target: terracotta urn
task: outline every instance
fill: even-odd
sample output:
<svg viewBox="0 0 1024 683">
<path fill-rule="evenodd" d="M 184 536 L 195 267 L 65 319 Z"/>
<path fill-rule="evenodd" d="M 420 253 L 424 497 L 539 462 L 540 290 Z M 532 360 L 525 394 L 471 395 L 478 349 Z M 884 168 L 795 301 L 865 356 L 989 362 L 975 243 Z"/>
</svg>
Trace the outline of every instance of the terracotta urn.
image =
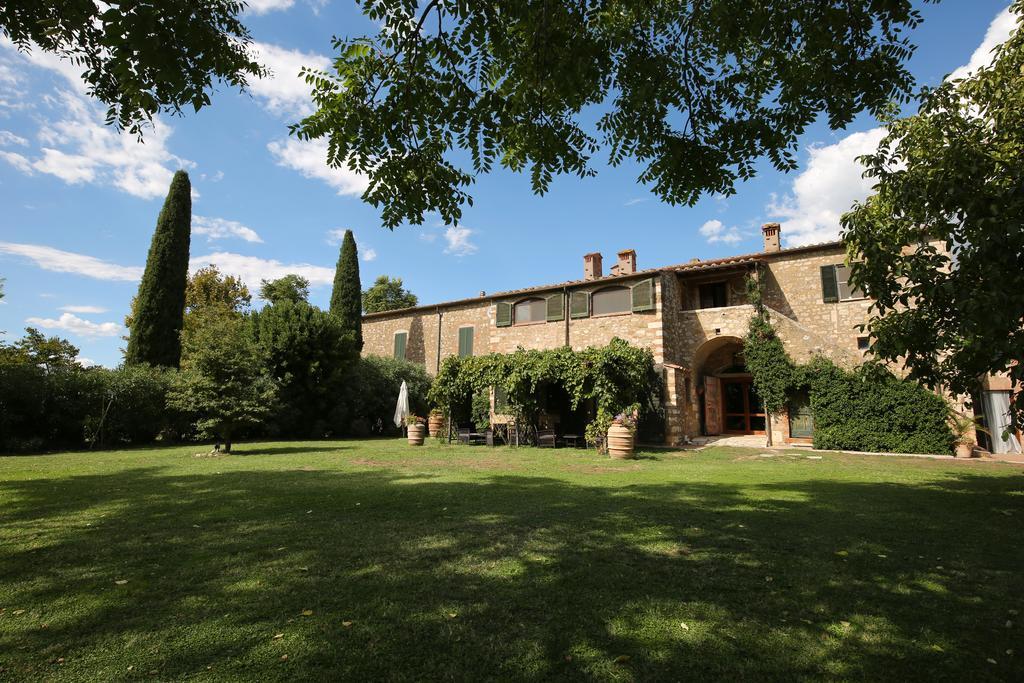
<svg viewBox="0 0 1024 683">
<path fill-rule="evenodd" d="M 973 457 L 973 453 L 974 443 L 956 443 L 955 457 L 960 458 L 969 458 Z"/>
<path fill-rule="evenodd" d="M 610 457 L 614 459 L 629 459 L 634 457 L 634 442 L 635 438 L 633 432 L 623 425 L 613 423 L 608 430 L 607 436 L 608 452 Z"/>
<path fill-rule="evenodd" d="M 422 424 L 408 425 L 408 444 L 414 446 L 423 446 L 426 433 L 426 426 Z"/>
<path fill-rule="evenodd" d="M 429 435 L 436 438 L 442 435 L 444 429 L 445 419 L 443 415 L 439 414 L 430 414 L 428 421 Z"/>
</svg>

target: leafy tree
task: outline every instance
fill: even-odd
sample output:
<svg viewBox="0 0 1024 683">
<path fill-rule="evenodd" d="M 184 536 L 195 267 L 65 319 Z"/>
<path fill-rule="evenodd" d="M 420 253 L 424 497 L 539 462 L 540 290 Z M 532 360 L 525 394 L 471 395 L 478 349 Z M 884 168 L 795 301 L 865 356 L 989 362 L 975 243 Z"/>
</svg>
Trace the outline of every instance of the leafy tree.
<svg viewBox="0 0 1024 683">
<path fill-rule="evenodd" d="M 393 422 L 396 402 L 402 381 L 406 381 L 409 392 L 410 409 L 414 414 L 425 415 L 428 409 L 427 394 L 431 386 L 431 379 L 423 365 L 404 360 L 370 355 L 360 358 L 347 369 L 332 420 L 333 425 L 342 433 L 353 436 L 365 436 L 371 434 L 392 434 L 398 431 Z"/>
<path fill-rule="evenodd" d="M 244 313 L 251 303 L 251 295 L 247 287 L 241 279 L 235 276 L 222 274 L 216 265 L 211 264 L 198 270 L 188 277 L 185 300 L 185 316 L 213 307 L 218 307 L 239 314 Z"/>
<path fill-rule="evenodd" d="M 332 410 L 339 400 L 341 377 L 357 356 L 352 339 L 338 318 L 305 302 L 283 300 L 250 315 L 250 330 L 264 367 L 278 383 L 281 406 L 272 419 L 278 431 L 286 435 L 320 438 L 329 431 L 328 421 Z"/>
<path fill-rule="evenodd" d="M 251 295 L 246 285 L 238 277 L 221 274 L 217 266 L 210 264 L 189 275 L 186 284 L 182 334 L 183 338 L 188 338 L 195 333 L 200 314 L 207 312 L 214 312 L 227 316 L 241 316 L 251 303 Z M 125 319 L 125 328 L 131 329 L 136 314 L 138 298 L 133 296 L 129 312 Z"/>
<path fill-rule="evenodd" d="M 996 51 L 993 63 L 964 79 L 948 80 L 923 94 L 917 114 L 890 122 L 887 135 L 876 152 L 861 158 L 875 184 L 875 194 L 841 218 L 853 261 L 850 283 L 868 292 L 874 301 L 869 325 L 875 357 L 905 366 L 913 379 L 963 395 L 977 388 L 978 379 L 989 373 L 1008 372 L 1018 385 L 1024 382 L 1024 228 L 1024 108 L 1020 107 L 1024 97 L 1024 35 L 1019 29 Z M 1024 393 L 1017 393 L 1014 408 L 1019 417 L 1024 409 Z M 1024 15 L 1024 2 L 1016 0 L 1011 7 L 1015 15 Z"/>
<path fill-rule="evenodd" d="M 178 367 L 181 356 L 181 340 L 189 259 L 191 208 L 191 187 L 187 173 L 179 170 L 175 174 L 159 217 L 147 259 L 147 263 L 138 292 L 136 309 L 127 346 L 125 362 L 131 364 L 147 363 L 154 366 Z"/>
<path fill-rule="evenodd" d="M 346 230 L 343 239 L 337 264 L 330 304 L 330 312 L 339 317 L 346 331 L 352 334 L 357 350 L 362 351 L 363 341 L 361 325 L 362 319 L 362 297 L 357 248 L 352 231 Z"/>
<path fill-rule="evenodd" d="M 93 0 L 7 0 L 0 5 L 0 32 L 22 50 L 39 49 L 70 59 L 85 72 L 81 75 L 91 95 L 108 105 L 107 121 L 138 134 L 142 126 L 158 112 L 180 113 L 185 106 L 197 110 L 209 103 L 208 92 L 217 81 L 244 89 L 249 77 L 261 77 L 268 72 L 254 61 L 250 53 L 251 35 L 238 18 L 245 4 L 237 0 L 175 0 L 98 3 Z"/>
<path fill-rule="evenodd" d="M 289 274 L 275 280 L 262 279 L 259 297 L 273 304 L 288 302 L 294 303 L 308 301 L 310 283 L 308 279 L 295 274 Z"/>
<path fill-rule="evenodd" d="M 373 285 L 362 294 L 362 305 L 364 313 L 372 313 L 402 309 L 417 306 L 418 297 L 404 288 L 402 278 L 391 278 L 386 275 L 381 275 L 375 281 Z"/>
<path fill-rule="evenodd" d="M 224 442 L 224 451 L 229 453 L 234 439 L 244 428 L 258 424 L 273 413 L 277 396 L 276 383 L 263 371 L 255 344 L 247 332 L 244 321 L 239 317 L 218 315 L 206 312 L 198 323 L 196 335 L 187 341 L 181 371 L 175 379 L 167 395 L 167 407 L 191 416 L 200 435 L 217 437 Z"/>
<path fill-rule="evenodd" d="M 903 34 L 921 21 L 910 0 L 818 0 L 663 2 L 531 2 L 508 0 L 480 3 L 434 0 L 421 4 L 395 0 L 360 0 L 365 15 L 381 27 L 377 36 L 335 40 L 334 73 L 306 70 L 317 111 L 291 129 L 301 139 L 329 138 L 328 164 L 361 172 L 370 180 L 363 200 L 381 208 L 385 226 L 422 222 L 427 212 L 437 211 L 446 223 L 457 222 L 470 198 L 464 189 L 496 163 L 517 172 L 529 168 L 533 192 L 547 192 L 554 174 L 595 175 L 592 157 L 603 144 L 613 166 L 633 158 L 643 168 L 638 179 L 668 204 L 694 204 L 703 193 L 734 194 L 737 181 L 752 177 L 762 156 L 779 170 L 794 170 L 798 136 L 823 112 L 833 130 L 844 126 L 863 110 L 878 116 L 890 101 L 906 99 L 914 83 L 904 64 L 914 49 Z M 464 157 L 471 160 L 471 169 L 459 165 Z"/>
<path fill-rule="evenodd" d="M 79 349 L 67 340 L 55 336 L 46 338 L 37 328 L 27 327 L 25 336 L 11 345 L 0 344 L 0 365 L 30 365 L 41 369 L 47 373 L 81 367 L 77 361 Z"/>
</svg>

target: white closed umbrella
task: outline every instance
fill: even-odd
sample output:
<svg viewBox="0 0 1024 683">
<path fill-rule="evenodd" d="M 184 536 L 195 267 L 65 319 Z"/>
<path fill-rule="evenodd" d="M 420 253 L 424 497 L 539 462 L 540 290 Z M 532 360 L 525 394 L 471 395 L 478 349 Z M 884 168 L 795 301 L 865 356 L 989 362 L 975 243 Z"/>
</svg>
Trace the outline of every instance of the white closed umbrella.
<svg viewBox="0 0 1024 683">
<path fill-rule="evenodd" d="M 401 385 L 394 416 L 394 422 L 397 427 L 402 427 L 405 422 L 405 418 L 410 414 L 408 396 L 408 386 L 404 379 Z"/>
</svg>

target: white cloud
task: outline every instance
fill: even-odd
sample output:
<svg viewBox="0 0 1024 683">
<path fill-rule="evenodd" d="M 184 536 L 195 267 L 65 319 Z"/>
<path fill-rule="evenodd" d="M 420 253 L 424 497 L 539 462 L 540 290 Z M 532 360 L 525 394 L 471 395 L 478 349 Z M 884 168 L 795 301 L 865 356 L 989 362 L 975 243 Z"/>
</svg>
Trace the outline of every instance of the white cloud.
<svg viewBox="0 0 1024 683">
<path fill-rule="evenodd" d="M 255 42 L 252 46 L 256 60 L 271 71 L 270 75 L 261 79 L 255 79 L 250 84 L 250 92 L 262 100 L 266 108 L 273 114 L 297 118 L 305 117 L 314 111 L 311 95 L 311 88 L 299 75 L 302 67 L 326 70 L 331 64 L 330 60 L 322 55 L 284 48 L 273 44 Z"/>
<path fill-rule="evenodd" d="M 0 157 L 21 172 L 30 175 L 35 172 L 53 175 L 70 184 L 91 183 L 113 187 L 129 194 L 146 199 L 165 196 L 174 169 L 192 165 L 188 161 L 172 154 L 166 146 L 172 130 L 159 119 L 154 119 L 152 127 L 146 129 L 144 142 L 139 142 L 133 134 L 121 133 L 105 123 L 105 113 L 100 105 L 88 98 L 80 77 L 81 69 L 67 61 L 35 47 L 28 53 L 19 52 L 9 40 L 0 39 L 0 46 L 12 57 L 3 64 L 6 70 L 18 69 L 13 77 L 20 79 L 31 65 L 59 74 L 73 89 L 59 90 L 55 97 L 47 95 L 37 99 L 36 105 L 48 108 L 52 113 L 38 117 L 43 121 L 37 135 L 40 145 L 32 154 L 1 153 Z"/>
<path fill-rule="evenodd" d="M 80 365 L 85 368 L 94 367 L 98 365 L 98 363 L 91 359 L 82 356 L 78 356 L 75 360 Z"/>
<path fill-rule="evenodd" d="M 850 134 L 834 144 L 811 147 L 809 160 L 803 171 L 794 178 L 790 193 L 781 198 L 774 197 L 766 209 L 770 215 L 781 220 L 783 238 L 788 247 L 838 239 L 840 230 L 839 218 L 852 208 L 853 203 L 867 197 L 872 191 L 872 181 L 862 177 L 864 169 L 855 159 L 859 156 L 874 152 L 885 135 L 885 129 L 878 127 L 867 131 Z M 1008 9 L 997 15 L 990 25 L 983 40 L 967 64 L 953 71 L 950 78 L 958 78 L 991 61 L 993 49 L 1007 38 L 1015 26 L 1015 19 Z"/>
<path fill-rule="evenodd" d="M 339 246 L 344 238 L 345 229 L 338 228 L 327 231 L 326 243 L 332 246 Z"/>
<path fill-rule="evenodd" d="M 627 207 L 636 205 L 648 201 L 652 198 L 648 197 L 637 197 L 639 198 L 634 198 L 627 201 L 623 205 Z"/>
<path fill-rule="evenodd" d="M 734 226 L 726 227 L 720 220 L 708 220 L 699 229 L 700 234 L 705 237 L 708 243 L 720 243 L 733 244 L 742 241 L 743 236 L 739 229 Z"/>
<path fill-rule="evenodd" d="M 211 264 L 216 265 L 223 274 L 239 276 L 252 291 L 258 289 L 262 279 L 274 280 L 289 274 L 296 274 L 307 278 L 312 285 L 330 284 L 333 280 L 335 271 L 331 268 L 304 263 L 287 264 L 273 259 L 266 259 L 227 252 L 217 252 L 192 258 L 189 267 L 192 272 Z"/>
<path fill-rule="evenodd" d="M 251 243 L 262 243 L 263 241 L 254 230 L 236 221 L 213 217 L 206 217 L 198 215 L 192 215 L 192 234 L 206 236 L 208 242 L 214 240 L 235 237 Z"/>
<path fill-rule="evenodd" d="M 419 238 L 424 241 L 429 243 L 433 243 L 437 239 L 438 235 L 436 233 L 426 232 L 420 232 Z"/>
<path fill-rule="evenodd" d="M 368 262 L 374 261 L 377 257 L 377 253 L 375 249 L 371 248 L 367 248 L 361 252 L 361 256 L 363 261 Z"/>
<path fill-rule="evenodd" d="M 965 78 L 972 72 L 983 66 L 989 65 L 992 61 L 994 56 L 993 51 L 998 45 L 1006 41 L 1009 37 L 1011 32 L 1016 29 L 1016 17 L 1008 6 L 994 18 L 987 30 L 982 42 L 972 55 L 967 64 L 956 69 L 949 75 L 948 80 Z"/>
<path fill-rule="evenodd" d="M 28 146 L 28 140 L 9 131 L 5 130 L 0 130 L 0 145 L 6 146 L 11 145 Z"/>
<path fill-rule="evenodd" d="M 0 151 L 0 158 L 13 166 L 19 171 L 27 175 L 32 175 L 34 171 L 32 163 L 29 159 L 22 155 L 14 152 Z"/>
<path fill-rule="evenodd" d="M 295 0 L 248 0 L 247 5 L 247 9 L 254 14 L 259 15 L 274 11 L 282 10 L 286 10 L 290 8 L 294 5 Z"/>
<path fill-rule="evenodd" d="M 27 324 L 47 330 L 55 329 L 83 337 L 110 337 L 122 335 L 122 326 L 114 322 L 95 323 L 78 317 L 70 313 L 64 313 L 57 319 L 32 317 L 25 319 Z"/>
<path fill-rule="evenodd" d="M 871 191 L 872 181 L 862 177 L 864 169 L 855 159 L 859 156 L 874 152 L 885 135 L 885 129 L 878 127 L 864 132 L 854 133 L 831 145 L 810 147 L 809 160 L 804 170 L 795 177 L 790 194 L 781 198 L 773 196 L 767 210 L 771 216 L 780 219 L 782 228 L 781 235 L 789 247 L 838 239 L 841 215 L 850 210 L 854 202 L 865 198 Z"/>
<path fill-rule="evenodd" d="M 100 280 L 123 281 L 137 281 L 142 277 L 143 267 L 117 265 L 94 257 L 61 250 L 42 245 L 4 242 L 0 242 L 0 254 L 5 253 L 24 257 L 32 261 L 39 267 L 48 271 L 78 274 Z"/>
<path fill-rule="evenodd" d="M 448 226 L 443 234 L 447 244 L 444 252 L 461 256 L 469 255 L 475 253 L 479 248 L 469 240 L 475 231 L 466 227 Z"/>
<path fill-rule="evenodd" d="M 339 195 L 361 195 L 368 187 L 368 178 L 346 168 L 331 168 L 326 164 L 328 147 L 326 140 L 299 141 L 296 137 L 271 142 L 266 146 L 276 159 L 277 164 L 297 171 L 307 178 L 320 180 L 337 189 Z"/>
<path fill-rule="evenodd" d="M 108 309 L 103 307 L 91 305 L 67 305 L 59 308 L 59 310 L 72 313 L 87 314 L 98 314 L 106 312 Z"/>
</svg>

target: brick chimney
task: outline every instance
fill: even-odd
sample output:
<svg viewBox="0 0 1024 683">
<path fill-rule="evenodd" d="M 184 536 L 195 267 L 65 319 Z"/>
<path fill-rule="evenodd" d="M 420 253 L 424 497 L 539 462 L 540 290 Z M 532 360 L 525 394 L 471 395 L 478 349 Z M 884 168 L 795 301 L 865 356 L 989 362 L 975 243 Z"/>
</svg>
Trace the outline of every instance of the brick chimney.
<svg viewBox="0 0 1024 683">
<path fill-rule="evenodd" d="M 762 226 L 762 230 L 764 242 L 764 252 L 778 252 L 781 250 L 780 239 L 781 227 L 779 223 L 767 223 Z"/>
<path fill-rule="evenodd" d="M 591 280 L 602 277 L 603 273 L 602 266 L 602 255 L 597 252 L 584 254 L 584 280 Z"/>
<path fill-rule="evenodd" d="M 631 249 L 627 250 L 621 251 L 618 253 L 617 272 L 614 274 L 621 275 L 628 275 L 636 272 L 636 252 Z"/>
</svg>

